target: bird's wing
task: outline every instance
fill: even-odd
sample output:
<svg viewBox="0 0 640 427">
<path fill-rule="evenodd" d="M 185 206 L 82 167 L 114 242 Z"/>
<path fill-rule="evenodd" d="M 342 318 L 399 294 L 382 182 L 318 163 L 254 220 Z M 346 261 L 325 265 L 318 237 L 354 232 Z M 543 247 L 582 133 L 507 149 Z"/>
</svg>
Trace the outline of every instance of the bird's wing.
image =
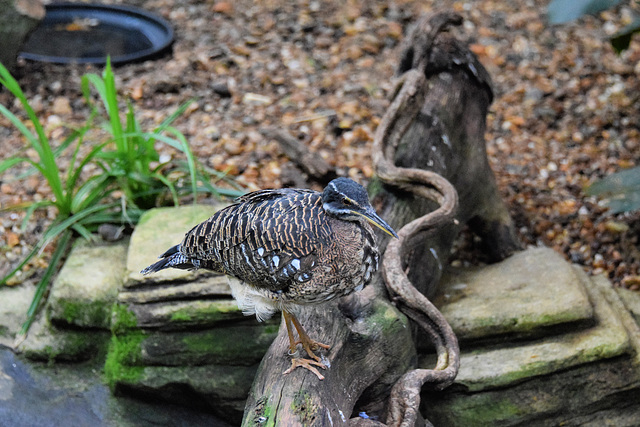
<svg viewBox="0 0 640 427">
<path fill-rule="evenodd" d="M 275 291 L 287 288 L 294 279 L 301 282 L 311 279 L 310 271 L 316 263 L 315 255 L 318 244 L 329 237 L 329 231 L 319 193 L 308 190 L 281 189 L 283 190 L 263 190 L 243 196 L 234 204 L 214 214 L 211 218 L 195 227 L 185 237 L 182 250 L 186 256 L 199 258 L 203 267 L 224 272 L 256 286 L 261 286 Z"/>
</svg>

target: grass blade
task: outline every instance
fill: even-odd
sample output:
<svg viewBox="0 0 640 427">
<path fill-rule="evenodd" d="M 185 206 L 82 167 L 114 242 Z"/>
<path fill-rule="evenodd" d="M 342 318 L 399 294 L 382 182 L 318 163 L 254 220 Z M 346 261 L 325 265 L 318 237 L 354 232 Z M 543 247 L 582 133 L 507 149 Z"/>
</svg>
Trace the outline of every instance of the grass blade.
<svg viewBox="0 0 640 427">
<path fill-rule="evenodd" d="M 57 268 L 64 254 L 68 252 L 71 240 L 72 231 L 68 230 L 61 237 L 43 276 L 37 286 L 34 296 L 27 312 L 27 318 L 22 327 L 15 341 L 21 342 L 26 336 L 30 327 L 34 320 L 39 307 L 53 275 Z"/>
<path fill-rule="evenodd" d="M 0 281 L 0 286 L 6 285 L 8 280 L 11 278 L 27 264 L 40 250 L 43 246 L 43 241 L 39 241 L 31 250 L 22 260 L 18 265 L 3 277 Z"/>
</svg>

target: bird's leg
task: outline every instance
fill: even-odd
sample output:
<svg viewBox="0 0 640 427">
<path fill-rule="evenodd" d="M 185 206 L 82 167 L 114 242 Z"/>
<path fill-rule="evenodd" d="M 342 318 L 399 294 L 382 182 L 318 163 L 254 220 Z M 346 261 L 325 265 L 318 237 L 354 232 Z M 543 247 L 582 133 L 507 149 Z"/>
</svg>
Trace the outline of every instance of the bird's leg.
<svg viewBox="0 0 640 427">
<path fill-rule="evenodd" d="M 291 320 L 291 316 L 285 311 L 283 311 L 283 318 L 284 318 L 290 344 L 289 345 L 290 348 L 289 355 L 293 356 L 297 351 L 297 342 L 295 341 L 292 329 Z"/>
<path fill-rule="evenodd" d="M 283 310 L 283 318 L 284 318 L 290 343 L 290 354 L 293 355 L 297 351 L 296 347 L 298 343 L 301 343 L 309 356 L 314 359 L 296 358 L 292 358 L 292 366 L 283 373 L 287 374 L 291 372 L 297 367 L 302 367 L 307 369 L 314 373 L 320 380 L 324 379 L 324 376 L 320 374 L 316 366 L 326 370 L 326 366 L 322 363 L 320 358 L 313 353 L 312 348 L 316 350 L 321 347 L 326 349 L 330 346 L 316 342 L 310 339 L 295 316 L 293 314 Z M 300 341 L 295 341 L 291 327 L 292 323 L 299 335 Z"/>
<path fill-rule="evenodd" d="M 299 335 L 300 341 L 308 355 L 318 361 L 321 359 L 313 353 L 314 350 L 318 350 L 320 348 L 329 349 L 330 346 L 313 340 L 310 338 L 300 323 L 294 315 L 290 314 L 292 322 Z"/>
</svg>

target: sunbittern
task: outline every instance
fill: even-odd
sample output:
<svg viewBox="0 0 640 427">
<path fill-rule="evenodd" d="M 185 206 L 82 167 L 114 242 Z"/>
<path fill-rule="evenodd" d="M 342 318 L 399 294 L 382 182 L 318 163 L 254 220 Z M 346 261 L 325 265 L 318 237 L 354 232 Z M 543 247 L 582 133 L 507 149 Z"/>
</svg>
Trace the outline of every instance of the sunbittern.
<svg viewBox="0 0 640 427">
<path fill-rule="evenodd" d="M 295 354 L 298 342 L 312 359 L 292 359 L 292 365 L 285 373 L 300 365 L 314 372 L 320 379 L 324 378 L 315 367 L 327 368 L 313 351 L 330 346 L 311 340 L 296 317 L 300 306 L 320 303 L 358 291 L 368 284 L 377 268 L 379 254 L 371 223 L 397 238 L 395 231 L 376 214 L 363 187 L 348 178 L 337 178 L 329 183 L 322 193 L 304 189 L 286 189 L 257 191 L 242 196 L 233 204 L 215 213 L 212 217 L 191 229 L 180 244 L 172 247 L 160 256 L 161 260 L 143 270 L 142 275 L 168 268 L 191 269 L 205 268 L 231 276 L 230 284 L 233 296 L 245 315 L 255 314 L 259 321 L 267 319 L 277 310 L 282 311 L 290 343 L 290 354 Z M 297 330 L 299 341 L 295 341 L 292 326 Z"/>
</svg>

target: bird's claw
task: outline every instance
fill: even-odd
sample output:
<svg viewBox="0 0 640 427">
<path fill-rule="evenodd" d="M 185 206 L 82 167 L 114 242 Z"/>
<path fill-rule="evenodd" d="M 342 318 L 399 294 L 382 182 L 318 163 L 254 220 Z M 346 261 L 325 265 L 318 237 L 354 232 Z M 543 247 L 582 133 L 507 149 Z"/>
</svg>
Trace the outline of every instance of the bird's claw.
<svg viewBox="0 0 640 427">
<path fill-rule="evenodd" d="M 325 378 L 318 370 L 315 366 L 325 369 L 328 368 L 324 364 L 318 361 L 311 359 L 297 358 L 291 359 L 292 366 L 282 373 L 287 374 L 291 372 L 298 367 L 302 367 L 309 370 L 317 376 L 319 380 L 323 380 Z"/>
<path fill-rule="evenodd" d="M 316 351 L 320 349 L 320 348 L 328 350 L 329 348 L 330 350 L 330 345 L 329 345 L 314 341 L 312 341 L 309 343 L 309 347 L 312 351 Z"/>
</svg>

